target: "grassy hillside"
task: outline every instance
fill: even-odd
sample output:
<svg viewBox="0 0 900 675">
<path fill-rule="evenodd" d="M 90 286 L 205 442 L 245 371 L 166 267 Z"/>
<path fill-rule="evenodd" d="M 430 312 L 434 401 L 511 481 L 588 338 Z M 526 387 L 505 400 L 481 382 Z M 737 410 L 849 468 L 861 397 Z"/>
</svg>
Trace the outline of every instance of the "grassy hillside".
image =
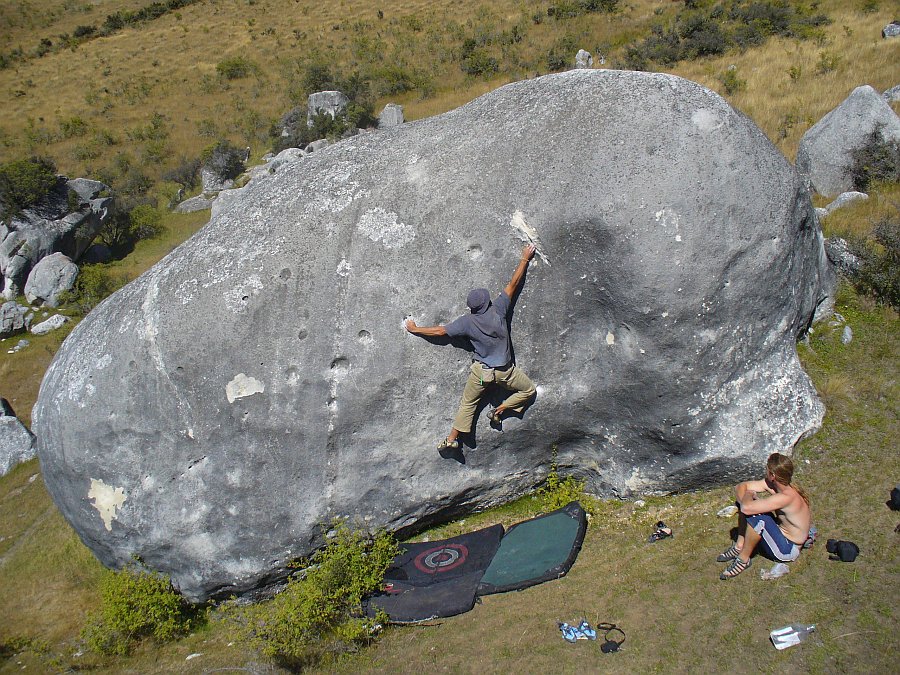
<svg viewBox="0 0 900 675">
<path fill-rule="evenodd" d="M 728 523 L 714 514 L 731 499 L 727 489 L 648 500 L 644 508 L 618 501 L 599 504 L 579 560 L 567 578 L 519 593 L 492 596 L 466 615 L 414 628 L 389 629 L 377 645 L 323 668 L 323 672 L 476 672 L 683 672 L 712 671 L 893 672 L 897 644 L 898 518 L 883 505 L 899 476 L 898 314 L 844 287 L 837 307 L 855 331 L 853 343 L 842 345 L 839 326 L 818 328 L 800 354 L 828 408 L 824 429 L 797 447 L 798 480 L 811 494 L 821 541 L 781 581 L 760 581 L 761 559 L 739 579 L 720 583 L 714 556 L 727 545 Z M 635 59 L 653 33 L 665 35 L 686 3 L 665 0 L 620 2 L 618 12 L 564 17 L 565 2 L 416 0 L 313 2 L 290 0 L 203 0 L 100 34 L 110 15 L 139 12 L 150 0 L 8 0 L 0 5 L 0 162 L 33 154 L 48 156 L 68 175 L 90 175 L 125 185 L 137 172 L 151 179 L 150 196 L 164 204 L 176 187 L 162 176 L 222 138 L 252 148 L 255 158 L 270 149 L 270 125 L 289 108 L 304 101 L 311 74 L 326 66 L 337 79 L 360 75 L 376 113 L 386 101 L 403 103 L 408 120 L 443 112 L 507 81 L 543 74 L 583 46 L 615 68 Z M 79 635 L 87 613 L 98 607 L 102 569 L 52 505 L 33 460 L 0 481 L 0 672 L 78 670 L 101 672 L 206 672 L 241 669 L 256 673 L 273 668 L 260 655 L 242 649 L 225 623 L 217 619 L 182 640 L 160 646 L 145 642 L 129 657 L 100 657 L 86 651 Z M 900 9 L 895 1 L 826 0 L 793 4 L 830 17 L 830 23 L 808 27 L 801 37 L 780 37 L 718 55 L 647 65 L 709 85 L 750 116 L 791 160 L 802 133 L 862 83 L 882 90 L 899 83 L 900 39 L 881 40 L 880 30 Z M 65 330 L 42 337 L 14 356 L 0 348 L 0 390 L 27 424 L 42 374 L 65 335 Z M 131 280 L 205 223 L 207 214 L 166 215 L 160 237 L 140 242 L 130 255 L 105 267 L 110 276 Z M 882 184 L 869 201 L 837 212 L 825 221 L 826 234 L 867 236 L 876 222 L 898 214 L 900 187 Z M 629 636 L 622 654 L 602 655 L 597 644 L 569 645 L 559 638 L 556 622 L 582 619 L 620 623 Z M 500 522 L 509 524 L 537 512 L 537 502 L 529 499 L 446 526 L 431 537 Z M 812 643 L 777 653 L 767 641 L 768 630 L 795 621 L 820 625 Z M 856 563 L 828 562 L 825 538 L 853 539 L 863 551 Z M 645 539 L 659 518 L 675 528 L 675 538 L 649 545 Z M 699 0 L 697 12 L 708 11 L 714 2 Z M 243 68 L 218 68 L 224 61 Z"/>
</svg>

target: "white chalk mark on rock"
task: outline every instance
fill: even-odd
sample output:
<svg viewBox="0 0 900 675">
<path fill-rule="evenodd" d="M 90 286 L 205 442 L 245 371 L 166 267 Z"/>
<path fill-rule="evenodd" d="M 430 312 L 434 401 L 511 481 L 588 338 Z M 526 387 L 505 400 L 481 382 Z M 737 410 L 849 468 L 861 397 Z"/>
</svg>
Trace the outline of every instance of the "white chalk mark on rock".
<svg viewBox="0 0 900 675">
<path fill-rule="evenodd" d="M 262 393 L 266 390 L 264 384 L 252 377 L 247 376 L 243 373 L 238 373 L 226 386 L 226 395 L 229 403 L 233 403 L 237 399 L 248 397 L 258 393 Z"/>
<path fill-rule="evenodd" d="M 543 262 L 549 267 L 550 263 L 544 251 L 543 245 L 535 229 L 525 221 L 524 214 L 518 210 L 512 215 L 509 225 L 519 233 L 519 238 L 526 242 L 534 244 L 536 252 Z"/>
<path fill-rule="evenodd" d="M 115 488 L 106 484 L 103 480 L 91 479 L 91 486 L 87 496 L 92 502 L 93 507 L 97 510 L 107 530 L 111 532 L 111 527 L 112 521 L 116 519 L 116 511 L 121 508 L 127 498 L 123 488 L 119 487 Z"/>
<path fill-rule="evenodd" d="M 606 341 L 607 345 L 612 346 L 615 344 L 615 337 L 612 332 L 608 332 L 606 337 Z"/>
<path fill-rule="evenodd" d="M 342 258 L 337 267 L 335 272 L 338 276 L 343 277 L 347 277 L 351 274 L 352 270 L 352 266 L 347 260 Z"/>
</svg>

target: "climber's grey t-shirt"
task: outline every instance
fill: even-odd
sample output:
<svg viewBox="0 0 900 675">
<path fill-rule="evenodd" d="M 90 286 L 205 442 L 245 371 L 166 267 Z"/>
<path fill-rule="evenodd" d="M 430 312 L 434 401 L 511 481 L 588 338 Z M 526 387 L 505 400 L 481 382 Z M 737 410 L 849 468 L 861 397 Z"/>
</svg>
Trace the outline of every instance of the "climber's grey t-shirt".
<svg viewBox="0 0 900 675">
<path fill-rule="evenodd" d="M 503 290 L 482 315 L 467 314 L 458 318 L 445 326 L 447 333 L 450 337 L 466 337 L 472 343 L 477 360 L 488 367 L 499 368 L 509 365 L 512 359 L 511 342 L 508 329 L 508 315 L 510 308 L 510 299 Z M 492 312 L 496 314 L 492 316 L 485 316 Z"/>
</svg>

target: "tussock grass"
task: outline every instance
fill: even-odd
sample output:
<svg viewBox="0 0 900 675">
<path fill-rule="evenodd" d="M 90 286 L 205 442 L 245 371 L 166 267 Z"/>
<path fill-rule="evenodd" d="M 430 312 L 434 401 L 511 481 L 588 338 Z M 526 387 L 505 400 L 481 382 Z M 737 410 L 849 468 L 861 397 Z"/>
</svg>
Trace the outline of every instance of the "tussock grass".
<svg viewBox="0 0 900 675">
<path fill-rule="evenodd" d="M 864 238 L 871 237 L 874 226 L 879 222 L 890 217 L 897 218 L 900 214 L 900 184 L 883 184 L 870 191 L 868 200 L 855 202 L 843 208 L 836 210 L 822 220 L 822 229 L 826 236 L 837 236 L 847 238 Z"/>
</svg>

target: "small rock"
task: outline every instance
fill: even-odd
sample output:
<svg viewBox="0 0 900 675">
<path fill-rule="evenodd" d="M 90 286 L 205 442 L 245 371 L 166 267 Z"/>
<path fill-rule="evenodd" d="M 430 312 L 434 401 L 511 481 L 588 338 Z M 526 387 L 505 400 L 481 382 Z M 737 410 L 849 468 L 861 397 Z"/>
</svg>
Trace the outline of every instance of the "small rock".
<svg viewBox="0 0 900 675">
<path fill-rule="evenodd" d="M 12 349 L 8 350 L 8 354 L 13 354 L 18 352 L 30 345 L 29 341 L 25 339 L 21 339 Z"/>
<path fill-rule="evenodd" d="M 851 328 L 849 325 L 845 325 L 841 337 L 841 342 L 845 345 L 849 345 L 853 338 L 853 333 Z"/>
<path fill-rule="evenodd" d="M 900 22 L 895 21 L 885 26 L 882 30 L 882 37 L 886 39 L 900 36 Z"/>
<path fill-rule="evenodd" d="M 641 508 L 645 506 L 646 502 L 643 500 L 636 500 L 633 505 L 637 508 Z"/>
<path fill-rule="evenodd" d="M 194 659 L 203 655 L 202 653 L 193 653 L 189 655 L 184 659 L 187 661 Z"/>
<path fill-rule="evenodd" d="M 57 314 L 46 320 L 36 325 L 31 328 L 31 333 L 37 335 L 42 335 L 48 333 L 61 327 L 70 320 L 67 316 Z"/>
<path fill-rule="evenodd" d="M 401 125 L 405 122 L 403 107 L 397 104 L 387 103 L 378 118 L 378 128 L 381 129 L 389 128 Z"/>
<path fill-rule="evenodd" d="M 593 58 L 591 54 L 584 49 L 580 49 L 577 54 L 575 60 L 575 69 L 587 69 L 593 67 Z"/>
<path fill-rule="evenodd" d="M 856 191 L 848 191 L 842 193 L 834 200 L 825 207 L 826 214 L 830 214 L 836 210 L 856 201 L 864 201 L 869 199 L 868 194 Z"/>
<path fill-rule="evenodd" d="M 887 101 L 888 103 L 892 103 L 900 101 L 900 85 L 897 85 L 883 92 L 883 96 Z"/>
<path fill-rule="evenodd" d="M 718 517 L 726 518 L 731 517 L 736 514 L 738 510 L 737 506 L 733 505 L 730 505 L 723 508 L 716 513 Z"/>
</svg>

